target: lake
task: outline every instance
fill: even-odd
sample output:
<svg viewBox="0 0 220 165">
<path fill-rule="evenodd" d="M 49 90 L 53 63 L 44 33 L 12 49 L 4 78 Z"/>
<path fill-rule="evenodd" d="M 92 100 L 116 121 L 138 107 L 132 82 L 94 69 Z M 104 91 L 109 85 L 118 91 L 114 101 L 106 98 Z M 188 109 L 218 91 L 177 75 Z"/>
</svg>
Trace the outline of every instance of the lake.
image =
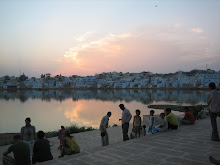
<svg viewBox="0 0 220 165">
<path fill-rule="evenodd" d="M 68 126 L 75 124 L 79 126 L 82 126 L 98 128 L 101 118 L 109 111 L 113 112 L 109 122 L 110 125 L 116 124 L 120 125 L 119 119 L 122 112 L 118 106 L 121 102 L 131 111 L 132 115 L 135 115 L 135 109 L 141 109 L 141 116 L 148 115 L 150 110 L 147 106 L 153 104 L 162 104 L 185 105 L 191 105 L 206 104 L 206 97 L 209 91 L 203 90 L 47 90 L 43 91 L 35 90 L 19 90 L 17 91 L 0 91 L 0 133 L 11 133 L 20 132 L 20 128 L 25 124 L 25 118 L 29 116 L 32 120 L 32 125 L 36 126 L 36 130 L 51 131 L 58 130 L 61 125 Z M 163 110 L 155 110 L 155 114 L 160 114 Z M 179 112 L 173 112 L 176 114 L 182 114 Z"/>
</svg>

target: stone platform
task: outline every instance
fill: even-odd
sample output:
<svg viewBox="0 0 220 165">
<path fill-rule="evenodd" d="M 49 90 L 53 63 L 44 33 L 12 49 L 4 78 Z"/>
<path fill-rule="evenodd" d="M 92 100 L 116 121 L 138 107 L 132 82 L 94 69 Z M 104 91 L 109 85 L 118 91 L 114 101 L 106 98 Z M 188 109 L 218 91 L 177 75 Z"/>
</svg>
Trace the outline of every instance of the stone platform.
<svg viewBox="0 0 220 165">
<path fill-rule="evenodd" d="M 210 164 L 209 159 L 210 155 L 220 160 L 220 142 L 214 142 L 210 140 L 211 130 L 212 129 L 209 118 L 201 120 L 197 120 L 195 124 L 191 126 L 180 126 L 178 130 L 170 130 L 164 133 L 151 134 L 124 142 L 122 140 L 122 136 L 121 127 L 117 127 L 109 128 L 108 131 L 110 142 L 110 146 L 101 147 L 100 133 L 99 130 L 75 134 L 76 139 L 81 148 L 81 153 L 74 155 L 58 158 L 60 153 L 57 149 L 59 142 L 57 138 L 50 138 L 51 144 L 55 144 L 51 147 L 54 158 L 54 160 L 39 164 L 46 165 L 115 165 L 178 165 L 206 165 Z M 217 119 L 218 124 L 218 128 L 220 128 L 220 118 Z M 9 146 L 0 147 L 0 150 L 6 149 Z"/>
</svg>

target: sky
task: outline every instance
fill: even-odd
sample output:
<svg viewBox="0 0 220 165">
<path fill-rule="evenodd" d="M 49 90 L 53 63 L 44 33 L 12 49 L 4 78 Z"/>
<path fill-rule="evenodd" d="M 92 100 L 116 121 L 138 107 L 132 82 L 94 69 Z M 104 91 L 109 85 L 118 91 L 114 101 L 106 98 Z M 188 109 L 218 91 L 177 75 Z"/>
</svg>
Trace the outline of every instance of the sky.
<svg viewBox="0 0 220 165">
<path fill-rule="evenodd" d="M 23 73 L 30 77 L 38 77 L 42 74 L 50 73 L 54 76 L 60 74 L 67 76 L 76 75 L 85 76 L 98 74 L 104 72 L 130 72 L 135 73 L 145 71 L 150 71 L 153 73 L 173 73 L 177 71 L 189 71 L 193 69 L 208 69 L 220 70 L 220 0 L 0 0 L 0 76 L 18 76 Z"/>
</svg>

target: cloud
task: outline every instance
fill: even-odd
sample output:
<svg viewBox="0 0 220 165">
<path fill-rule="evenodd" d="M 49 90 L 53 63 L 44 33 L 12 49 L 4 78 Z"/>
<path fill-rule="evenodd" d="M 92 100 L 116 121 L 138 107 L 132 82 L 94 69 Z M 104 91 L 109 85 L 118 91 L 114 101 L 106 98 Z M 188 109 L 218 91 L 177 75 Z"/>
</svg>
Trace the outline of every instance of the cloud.
<svg viewBox="0 0 220 165">
<path fill-rule="evenodd" d="M 182 26 L 182 24 L 181 23 L 177 23 L 173 26 L 177 28 L 178 28 Z"/>
<path fill-rule="evenodd" d="M 203 33 L 204 31 L 200 28 L 192 28 L 191 31 L 195 33 Z"/>
<path fill-rule="evenodd" d="M 82 35 L 75 39 L 78 40 L 76 41 L 82 42 L 88 39 L 91 35 L 95 33 L 94 31 L 88 31 L 90 32 L 86 32 L 86 33 Z"/>
<path fill-rule="evenodd" d="M 53 61 L 60 63 L 64 62 L 63 61 L 63 58 L 58 58 L 53 60 Z"/>
<path fill-rule="evenodd" d="M 58 70 L 62 70 L 61 74 L 68 75 L 78 74 L 81 75 L 93 75 L 96 73 L 116 71 L 129 72 L 140 72 L 146 70 L 161 73 L 174 72 L 179 69 L 185 69 L 186 63 L 188 67 L 187 70 L 194 69 L 195 65 L 199 60 L 201 64 L 206 60 L 209 55 L 211 57 L 220 51 L 214 46 L 210 50 L 210 41 L 204 36 L 193 35 L 189 32 L 187 27 L 180 26 L 179 28 L 174 27 L 148 27 L 141 27 L 135 31 L 119 34 L 110 34 L 103 36 L 95 32 L 91 33 L 87 32 L 81 36 L 84 39 L 77 40 L 76 44 L 67 50 L 61 59 L 56 60 L 63 63 L 63 67 Z M 195 32 L 201 32 L 203 29 L 196 28 Z"/>
<path fill-rule="evenodd" d="M 198 37 L 202 40 L 206 40 L 208 38 L 204 36 L 200 36 L 202 37 Z"/>
<path fill-rule="evenodd" d="M 117 57 L 116 54 L 122 49 L 118 41 L 131 37 L 131 35 L 129 34 L 121 34 L 119 35 L 111 34 L 104 36 L 104 37 L 91 40 L 89 37 L 95 37 L 90 35 L 94 34 L 96 33 L 93 33 L 87 32 L 78 38 L 80 38 L 81 39 L 76 41 L 80 41 L 77 45 L 71 48 L 67 51 L 65 52 L 64 57 L 66 59 L 71 59 L 73 63 L 75 63 L 79 65 L 79 66 L 83 66 L 85 62 L 84 60 L 84 63 L 81 59 L 86 57 L 90 58 L 96 56 L 97 52 L 105 57 L 112 58 Z"/>
</svg>

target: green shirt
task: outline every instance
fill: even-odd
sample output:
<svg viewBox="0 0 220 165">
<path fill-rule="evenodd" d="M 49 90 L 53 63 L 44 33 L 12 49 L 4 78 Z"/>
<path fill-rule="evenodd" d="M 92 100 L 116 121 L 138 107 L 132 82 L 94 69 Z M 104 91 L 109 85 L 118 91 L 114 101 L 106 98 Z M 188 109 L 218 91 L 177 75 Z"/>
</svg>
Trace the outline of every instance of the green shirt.
<svg viewBox="0 0 220 165">
<path fill-rule="evenodd" d="M 20 140 L 21 141 L 19 141 L 15 144 L 11 145 L 8 149 L 8 152 L 13 152 L 16 163 L 16 165 L 29 165 L 30 163 L 30 148 L 28 144 Z"/>
<path fill-rule="evenodd" d="M 168 123 L 169 122 L 171 124 L 175 125 L 179 125 L 177 124 L 179 123 L 177 118 L 173 113 L 169 113 L 166 117 Z"/>
</svg>

